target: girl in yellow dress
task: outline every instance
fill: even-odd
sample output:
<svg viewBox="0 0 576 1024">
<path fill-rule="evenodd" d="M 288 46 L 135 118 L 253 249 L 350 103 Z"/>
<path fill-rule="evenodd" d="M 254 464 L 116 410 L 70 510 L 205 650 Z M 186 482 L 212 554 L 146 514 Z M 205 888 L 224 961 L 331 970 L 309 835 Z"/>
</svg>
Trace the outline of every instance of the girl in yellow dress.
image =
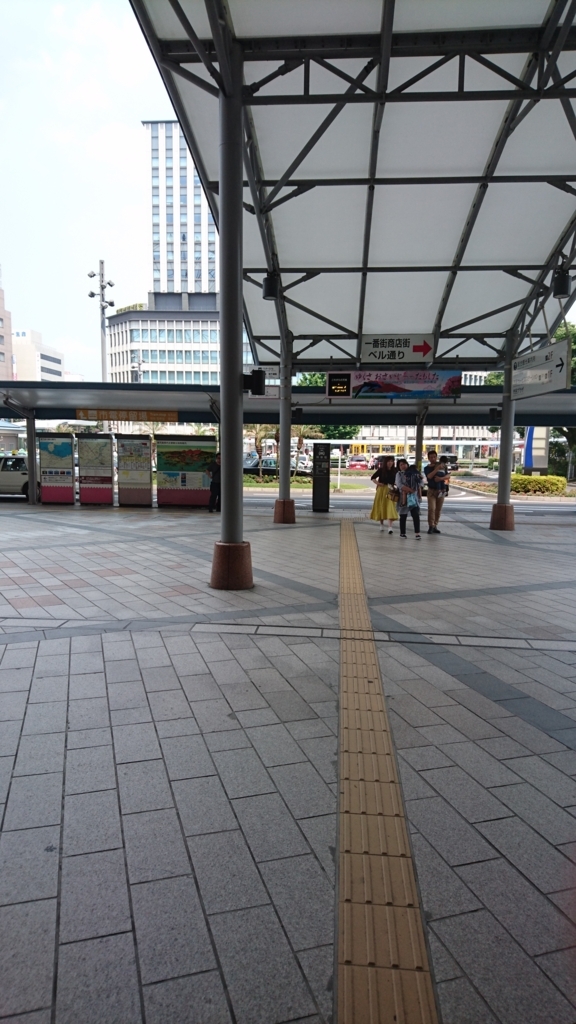
<svg viewBox="0 0 576 1024">
<path fill-rule="evenodd" d="M 370 518 L 380 522 L 380 531 L 384 531 L 384 520 L 388 520 L 388 533 L 393 534 L 393 522 L 399 519 L 395 499 L 396 493 L 394 486 L 397 472 L 393 456 L 388 456 L 380 463 L 376 472 L 372 475 L 371 480 L 376 482 L 376 493 Z"/>
</svg>

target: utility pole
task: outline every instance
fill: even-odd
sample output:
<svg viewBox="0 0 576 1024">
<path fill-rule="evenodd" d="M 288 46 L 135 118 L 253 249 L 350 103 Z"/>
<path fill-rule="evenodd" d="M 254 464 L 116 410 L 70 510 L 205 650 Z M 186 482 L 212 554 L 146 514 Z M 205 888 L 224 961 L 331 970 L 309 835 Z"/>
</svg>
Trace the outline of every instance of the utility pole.
<svg viewBox="0 0 576 1024">
<path fill-rule="evenodd" d="M 103 383 L 107 381 L 108 372 L 106 342 L 106 309 L 115 305 L 114 301 L 110 301 L 106 299 L 106 287 L 114 287 L 114 283 L 110 280 L 106 281 L 104 260 L 99 260 L 99 288 L 100 310 L 101 350 L 101 378 Z M 92 271 L 88 273 L 88 277 L 92 278 L 96 277 L 96 273 Z M 98 293 L 91 291 L 89 297 L 97 297 Z"/>
</svg>

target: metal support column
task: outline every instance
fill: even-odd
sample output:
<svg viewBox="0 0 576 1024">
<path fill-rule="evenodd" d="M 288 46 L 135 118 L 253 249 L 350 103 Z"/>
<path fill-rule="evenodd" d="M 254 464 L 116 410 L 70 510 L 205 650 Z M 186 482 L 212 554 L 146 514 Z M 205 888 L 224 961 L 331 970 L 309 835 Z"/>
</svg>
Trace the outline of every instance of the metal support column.
<svg viewBox="0 0 576 1024">
<path fill-rule="evenodd" d="M 220 423 L 222 500 L 221 541 L 215 545 L 210 586 L 219 589 L 247 589 L 253 587 L 250 545 L 243 541 L 243 356 L 242 338 L 243 318 L 242 291 L 243 138 L 242 86 L 243 80 L 241 51 L 237 43 L 230 43 L 230 84 L 225 92 L 221 90 L 219 104 L 220 134 L 220 287 L 221 419 Z"/>
<path fill-rule="evenodd" d="M 291 423 L 292 419 L 291 400 L 292 359 L 293 339 L 292 333 L 287 330 L 285 340 L 282 346 L 280 374 L 279 429 L 280 438 L 279 443 L 279 497 L 275 504 L 274 515 L 274 522 L 281 523 L 295 523 L 295 505 L 290 496 L 291 466 Z"/>
<path fill-rule="evenodd" d="M 36 431 L 34 413 L 29 413 L 26 418 L 27 447 L 28 465 L 28 500 L 30 504 L 37 505 L 37 474 L 36 451 Z"/>
<path fill-rule="evenodd" d="M 419 413 L 416 424 L 415 458 L 415 464 L 420 472 L 422 468 L 423 442 L 424 430 L 424 426 L 428 410 L 428 407 L 424 407 L 424 409 Z"/>
<path fill-rule="evenodd" d="M 515 403 L 512 399 L 512 363 L 514 355 L 515 337 L 510 333 L 506 339 L 504 381 L 502 400 L 502 410 L 497 502 L 492 508 L 490 528 L 496 530 L 514 530 L 514 509 L 510 502 L 511 484 L 511 477 L 513 466 L 513 444 L 515 409 Z"/>
</svg>

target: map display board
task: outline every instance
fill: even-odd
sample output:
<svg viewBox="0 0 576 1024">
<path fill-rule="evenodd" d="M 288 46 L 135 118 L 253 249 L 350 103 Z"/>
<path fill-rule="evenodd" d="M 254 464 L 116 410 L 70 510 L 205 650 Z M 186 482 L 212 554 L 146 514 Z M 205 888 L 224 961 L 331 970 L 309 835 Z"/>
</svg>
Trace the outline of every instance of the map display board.
<svg viewBox="0 0 576 1024">
<path fill-rule="evenodd" d="M 112 439 L 111 435 L 79 435 L 78 441 L 79 493 L 81 504 L 113 504 L 113 482 Z"/>
<path fill-rule="evenodd" d="M 41 497 L 42 503 L 56 503 L 75 504 L 75 496 L 74 434 L 70 433 L 53 433 L 39 435 Z"/>
<path fill-rule="evenodd" d="M 157 495 L 158 505 L 175 505 L 204 506 L 208 505 L 210 490 L 210 478 L 207 472 L 208 468 L 213 461 L 217 450 L 216 437 L 208 435 L 192 436 L 174 435 L 156 435 L 157 457 Z"/>
<path fill-rule="evenodd" d="M 382 369 L 378 370 L 335 373 L 327 373 L 327 395 L 331 398 L 343 398 L 359 400 L 376 400 L 380 399 L 399 400 L 458 398 L 461 393 L 461 373 L 457 371 L 429 369 L 397 370 Z"/>
<path fill-rule="evenodd" d="M 148 435 L 117 435 L 118 469 L 118 495 L 119 505 L 135 505 L 152 506 L 152 465 L 151 461 L 152 447 L 152 438 Z"/>
</svg>

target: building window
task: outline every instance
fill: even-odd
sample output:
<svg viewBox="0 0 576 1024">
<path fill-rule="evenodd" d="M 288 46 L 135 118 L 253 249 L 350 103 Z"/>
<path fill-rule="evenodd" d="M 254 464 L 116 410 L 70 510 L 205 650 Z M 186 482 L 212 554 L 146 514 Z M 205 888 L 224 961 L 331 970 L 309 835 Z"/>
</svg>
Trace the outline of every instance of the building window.
<svg viewBox="0 0 576 1024">
<path fill-rule="evenodd" d="M 175 375 L 174 371 L 168 371 L 168 383 L 174 383 L 175 381 Z"/>
<path fill-rule="evenodd" d="M 142 361 L 144 362 L 148 362 L 150 361 L 149 356 L 149 350 L 144 350 L 143 348 L 142 353 Z"/>
<path fill-rule="evenodd" d="M 176 363 L 182 364 L 184 360 L 183 356 L 183 352 L 181 350 L 177 350 L 176 353 Z"/>
<path fill-rule="evenodd" d="M 138 362 L 140 357 L 140 353 L 139 350 L 131 350 L 130 355 L 131 362 Z"/>
<path fill-rule="evenodd" d="M 198 350 L 194 350 L 193 353 L 193 361 L 196 365 L 200 363 L 200 353 Z"/>
<path fill-rule="evenodd" d="M 209 382 L 209 373 L 207 372 L 202 372 L 202 384 L 208 384 Z"/>
<path fill-rule="evenodd" d="M 201 358 L 202 363 L 208 363 L 209 361 L 209 352 L 204 350 L 203 350 L 201 354 L 202 358 L 202 360 Z"/>
<path fill-rule="evenodd" d="M 159 371 L 159 379 L 160 383 L 165 383 L 166 381 L 166 371 Z"/>
<path fill-rule="evenodd" d="M 186 370 L 185 375 L 185 382 L 188 383 L 192 383 L 192 372 Z"/>
<path fill-rule="evenodd" d="M 177 371 L 176 374 L 176 381 L 179 383 L 184 382 L 184 375 L 183 371 Z"/>
<path fill-rule="evenodd" d="M 195 385 L 196 384 L 200 384 L 200 372 L 194 372 L 193 376 Z"/>
<path fill-rule="evenodd" d="M 44 360 L 61 366 L 62 361 L 61 359 L 44 354 L 41 353 L 40 356 L 41 360 Z"/>
<path fill-rule="evenodd" d="M 160 350 L 159 353 L 159 362 L 162 363 L 166 363 L 166 351 L 164 350 Z"/>
<path fill-rule="evenodd" d="M 151 382 L 156 383 L 157 383 L 158 379 L 158 372 L 154 370 L 152 371 L 151 372 Z"/>
<path fill-rule="evenodd" d="M 217 372 L 211 372 L 210 376 L 212 385 L 213 384 L 218 384 L 218 378 L 219 376 Z"/>
<path fill-rule="evenodd" d="M 191 343 L 192 339 L 192 333 L 190 329 L 186 329 L 184 332 L 184 339 L 185 343 Z"/>
<path fill-rule="evenodd" d="M 167 333 L 167 338 L 168 342 L 173 342 L 174 340 L 174 330 L 168 328 Z"/>
<path fill-rule="evenodd" d="M 149 382 L 149 379 L 150 375 L 148 371 L 144 371 L 142 374 L 142 382 L 146 382 L 145 383 Z M 138 374 L 136 371 L 133 376 L 134 382 L 138 382 Z"/>
<path fill-rule="evenodd" d="M 195 344 L 199 344 L 201 339 L 200 334 L 200 330 L 198 329 L 194 329 L 193 332 L 193 340 Z"/>
<path fill-rule="evenodd" d="M 211 351 L 210 354 L 210 362 L 213 364 L 217 364 L 219 360 L 219 353 L 216 351 Z"/>
<path fill-rule="evenodd" d="M 184 352 L 184 360 L 186 364 L 191 364 L 192 362 L 192 353 L 189 349 Z"/>
<path fill-rule="evenodd" d="M 174 363 L 175 361 L 175 355 L 174 350 L 169 350 L 167 351 L 168 363 Z"/>
<path fill-rule="evenodd" d="M 130 341 L 133 342 L 139 342 L 140 340 L 140 330 L 138 329 L 131 329 L 130 332 Z"/>
<path fill-rule="evenodd" d="M 213 344 L 217 344 L 218 342 L 218 331 L 216 330 L 212 330 L 211 328 L 210 333 L 210 343 Z"/>
</svg>

